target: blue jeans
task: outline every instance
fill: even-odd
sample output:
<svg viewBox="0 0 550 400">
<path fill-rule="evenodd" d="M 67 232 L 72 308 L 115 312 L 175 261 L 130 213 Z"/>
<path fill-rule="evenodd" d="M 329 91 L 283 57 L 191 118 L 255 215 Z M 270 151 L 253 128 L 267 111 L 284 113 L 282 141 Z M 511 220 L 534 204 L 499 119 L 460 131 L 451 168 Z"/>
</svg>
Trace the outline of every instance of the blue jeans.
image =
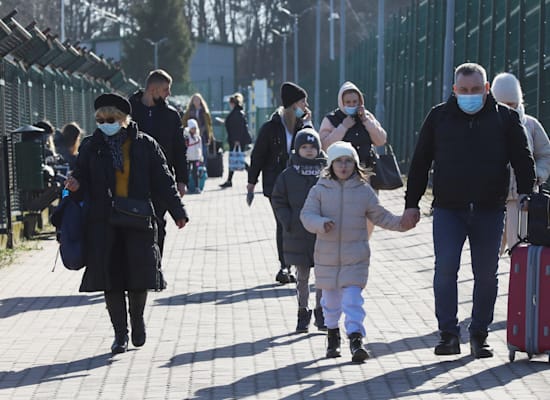
<svg viewBox="0 0 550 400">
<path fill-rule="evenodd" d="M 494 308 L 498 287 L 497 271 L 498 267 L 499 251 L 504 225 L 504 209 L 481 210 L 477 209 L 458 210 L 441 208 L 435 208 L 433 216 L 433 234 L 435 258 L 434 290 L 436 315 L 440 331 L 460 335 L 457 316 L 458 306 L 457 279 L 462 249 L 466 239 L 469 238 L 472 268 L 474 278 L 473 301 L 471 319 L 469 329 L 470 333 L 485 333 L 493 319 Z"/>
</svg>

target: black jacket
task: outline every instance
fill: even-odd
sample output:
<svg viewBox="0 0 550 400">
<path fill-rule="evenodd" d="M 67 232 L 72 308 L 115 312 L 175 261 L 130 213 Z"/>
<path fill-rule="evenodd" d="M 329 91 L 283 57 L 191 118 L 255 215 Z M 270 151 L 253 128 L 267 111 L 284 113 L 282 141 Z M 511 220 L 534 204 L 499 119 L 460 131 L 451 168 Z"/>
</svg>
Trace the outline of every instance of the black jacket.
<svg viewBox="0 0 550 400">
<path fill-rule="evenodd" d="M 275 181 L 278 176 L 287 166 L 289 158 L 289 154 L 287 151 L 287 145 L 286 134 L 281 115 L 282 108 L 279 109 L 273 113 L 269 121 L 265 122 L 260 129 L 251 155 L 251 163 L 248 172 L 248 183 L 255 185 L 261 172 L 262 174 L 263 190 L 263 194 L 268 197 L 271 195 Z M 296 126 L 291 145 L 292 151 L 294 143 L 294 138 L 297 132 L 305 126 L 300 121 Z"/>
<path fill-rule="evenodd" d="M 164 153 L 169 166 L 175 174 L 176 182 L 188 183 L 188 176 L 186 155 L 187 149 L 183 133 L 183 129 L 180 117 L 176 109 L 165 102 L 161 104 L 150 107 L 145 106 L 142 102 L 143 91 L 138 91 L 129 98 L 132 108 L 132 119 L 137 123 L 140 130 L 150 135 L 158 142 Z M 152 121 L 149 120 L 149 114 L 152 117 Z"/>
<path fill-rule="evenodd" d="M 235 142 L 239 142 L 242 150 L 244 151 L 248 145 L 252 142 L 250 135 L 248 131 L 248 127 L 245 114 L 240 106 L 235 106 L 228 115 L 225 120 L 225 126 L 227 133 L 228 141 L 230 149 L 233 149 Z"/>
<path fill-rule="evenodd" d="M 112 227 L 108 222 L 115 185 L 115 171 L 110 150 L 101 131 L 96 130 L 92 136 L 85 138 L 80 147 L 75 169 L 72 175 L 80 182 L 80 189 L 74 194 L 77 199 L 84 199 L 87 203 L 88 210 L 85 227 L 86 266 L 80 290 L 85 292 L 118 289 L 130 290 L 163 289 L 163 281 L 160 268 L 160 252 L 157 242 L 156 224 L 154 229 L 146 231 Z M 173 177 L 169 170 L 163 153 L 156 141 L 142 132 L 138 132 L 136 124 L 131 124 L 126 130 L 132 142 L 130 150 L 130 173 L 128 187 L 128 197 L 145 200 L 157 197 L 162 200 L 175 220 L 188 218 L 177 191 Z"/>
<path fill-rule="evenodd" d="M 411 164 L 407 183 L 406 208 L 416 208 L 426 188 L 429 171 L 433 161 L 434 176 L 433 183 L 434 206 L 446 208 L 466 208 L 471 205 L 482 208 L 503 208 L 508 193 L 509 179 L 509 162 L 516 173 L 519 193 L 530 194 L 535 182 L 534 161 L 530 152 L 525 132 L 517 113 L 509 108 L 496 102 L 492 94 L 488 94 L 485 104 L 479 112 L 473 115 L 466 114 L 458 106 L 454 93 L 448 101 L 433 108 L 423 123 Z"/>
<path fill-rule="evenodd" d="M 271 202 L 277 218 L 283 226 L 283 250 L 285 263 L 288 265 L 313 266 L 314 262 L 313 257 L 316 236 L 305 229 L 300 219 L 300 214 L 310 189 L 317 183 L 319 175 L 302 175 L 294 166 L 315 167 L 320 170 L 326 165 L 326 159 L 322 158 L 307 160 L 293 153 L 291 159 L 290 166 L 283 171 L 276 180 L 272 193 Z"/>
</svg>

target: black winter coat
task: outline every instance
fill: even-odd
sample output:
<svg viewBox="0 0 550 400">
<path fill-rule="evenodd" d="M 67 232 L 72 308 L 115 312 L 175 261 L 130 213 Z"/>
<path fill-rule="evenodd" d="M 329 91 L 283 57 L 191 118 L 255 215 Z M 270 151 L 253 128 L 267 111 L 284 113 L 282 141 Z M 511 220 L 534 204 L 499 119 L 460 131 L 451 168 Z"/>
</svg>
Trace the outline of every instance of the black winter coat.
<svg viewBox="0 0 550 400">
<path fill-rule="evenodd" d="M 260 173 L 262 173 L 263 194 L 270 198 L 275 181 L 279 175 L 288 166 L 289 154 L 287 151 L 287 142 L 285 128 L 283 124 L 281 115 L 282 107 L 272 114 L 270 120 L 264 123 L 260 129 L 251 155 L 251 163 L 248 172 L 248 183 L 252 184 L 256 184 Z M 305 126 L 300 120 L 296 126 L 291 145 L 291 151 L 294 145 L 294 138 L 297 132 Z"/>
<path fill-rule="evenodd" d="M 418 208 L 418 203 L 426 188 L 429 171 L 433 162 L 433 184 L 434 206 L 443 208 L 464 209 L 470 206 L 489 209 L 503 208 L 508 194 L 509 179 L 509 162 L 515 170 L 519 194 L 531 194 L 535 182 L 534 161 L 528 146 L 526 134 L 517 113 L 506 106 L 496 102 L 492 94 L 488 94 L 485 104 L 480 111 L 472 115 L 464 113 L 458 106 L 456 98 L 453 93 L 447 102 L 433 108 L 424 121 L 412 160 L 407 181 L 406 208 Z"/>
<path fill-rule="evenodd" d="M 186 155 L 187 151 L 181 119 L 176 109 L 165 102 L 161 104 L 150 107 L 145 106 L 142 102 L 143 91 L 138 91 L 129 98 L 132 108 L 132 119 L 138 124 L 139 130 L 148 134 L 156 140 L 162 149 L 167 160 L 169 167 L 175 174 L 176 182 L 180 183 L 188 183 L 188 176 Z"/>
<path fill-rule="evenodd" d="M 243 152 L 252 141 L 248 129 L 246 117 L 241 107 L 235 106 L 228 115 L 225 120 L 225 127 L 227 132 L 228 138 L 229 148 L 233 149 L 235 145 L 235 142 L 239 141 L 241 148 Z"/>
<path fill-rule="evenodd" d="M 290 166 L 279 175 L 274 186 L 271 198 L 272 206 L 279 221 L 283 227 L 283 250 L 285 265 L 314 266 L 314 248 L 316 236 L 305 229 L 300 219 L 300 213 L 310 189 L 317 183 L 319 175 L 302 175 L 295 166 L 316 167 L 319 171 L 326 164 L 326 160 L 322 158 L 307 160 L 293 153 L 291 159 Z"/>
<path fill-rule="evenodd" d="M 86 267 L 80 288 L 84 292 L 119 290 L 138 290 L 151 289 L 162 290 L 165 286 L 160 265 L 160 251 L 157 242 L 156 222 L 153 229 L 146 231 L 112 227 L 108 222 L 115 185 L 115 171 L 110 150 L 100 130 L 96 130 L 92 136 L 85 138 L 80 147 L 75 169 L 72 175 L 80 182 L 80 189 L 73 195 L 86 201 L 89 209 L 86 220 Z M 186 212 L 176 189 L 174 178 L 169 170 L 163 153 L 156 141 L 146 134 L 137 131 L 137 127 L 133 122 L 126 130 L 131 141 L 130 156 L 130 172 L 127 195 L 131 198 L 146 200 L 155 196 L 161 198 L 175 220 L 187 218 Z"/>
</svg>

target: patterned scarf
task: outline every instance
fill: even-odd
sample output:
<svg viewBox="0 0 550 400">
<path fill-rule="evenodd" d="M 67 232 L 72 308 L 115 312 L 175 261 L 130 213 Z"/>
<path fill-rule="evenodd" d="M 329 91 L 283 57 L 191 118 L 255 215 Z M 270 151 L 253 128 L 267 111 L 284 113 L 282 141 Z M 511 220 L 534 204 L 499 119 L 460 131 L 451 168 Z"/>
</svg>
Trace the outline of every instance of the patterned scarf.
<svg viewBox="0 0 550 400">
<path fill-rule="evenodd" d="M 290 163 L 295 170 L 296 170 L 298 174 L 306 176 L 319 176 L 322 170 L 326 164 L 326 159 L 321 157 L 312 160 L 301 157 L 295 153 L 291 155 L 291 159 Z"/>
<path fill-rule="evenodd" d="M 113 161 L 113 167 L 117 170 L 123 172 L 123 162 L 122 145 L 126 140 L 128 136 L 125 129 L 121 129 L 120 132 L 113 136 L 102 135 L 105 141 L 108 145 L 110 149 Z"/>
</svg>

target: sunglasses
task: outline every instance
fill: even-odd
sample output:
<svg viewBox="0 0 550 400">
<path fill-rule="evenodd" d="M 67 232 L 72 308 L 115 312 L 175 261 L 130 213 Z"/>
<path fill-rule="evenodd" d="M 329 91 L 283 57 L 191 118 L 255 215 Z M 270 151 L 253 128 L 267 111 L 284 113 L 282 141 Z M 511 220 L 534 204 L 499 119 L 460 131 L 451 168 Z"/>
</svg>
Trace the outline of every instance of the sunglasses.
<svg viewBox="0 0 550 400">
<path fill-rule="evenodd" d="M 110 118 L 103 119 L 101 118 L 96 118 L 96 122 L 99 124 L 107 123 L 111 124 L 115 122 L 116 121 L 115 118 L 110 117 Z"/>
</svg>

